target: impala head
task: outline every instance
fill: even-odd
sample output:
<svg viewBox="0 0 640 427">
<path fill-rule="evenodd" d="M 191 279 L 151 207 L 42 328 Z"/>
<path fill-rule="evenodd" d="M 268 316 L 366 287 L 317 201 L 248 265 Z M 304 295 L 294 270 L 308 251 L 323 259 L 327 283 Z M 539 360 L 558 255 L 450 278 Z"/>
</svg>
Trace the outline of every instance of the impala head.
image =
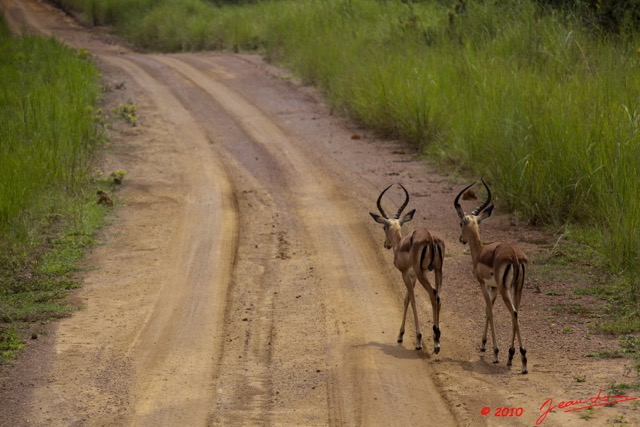
<svg viewBox="0 0 640 427">
<path fill-rule="evenodd" d="M 377 200 L 377 206 L 381 215 L 370 213 L 373 219 L 384 226 L 386 237 L 384 244 L 385 249 L 391 249 L 399 242 L 402 237 L 401 228 L 404 223 L 411 221 L 415 213 L 415 209 L 410 211 L 401 218 L 402 213 L 408 204 L 409 202 L 409 193 L 401 183 L 400 185 L 405 194 L 405 200 L 396 213 L 393 218 L 389 218 L 381 206 L 381 199 L 386 192 L 393 184 L 382 191 Z"/>
<path fill-rule="evenodd" d="M 487 192 L 487 200 L 481 205 L 468 214 L 465 213 L 459 202 L 460 197 L 475 184 L 475 182 L 464 188 L 457 196 L 454 202 L 454 206 L 460 219 L 461 233 L 460 242 L 464 244 L 468 243 L 472 234 L 479 237 L 479 224 L 486 219 L 490 217 L 494 206 L 490 204 L 492 195 L 490 189 L 486 183 L 482 178 L 482 182 Z"/>
</svg>

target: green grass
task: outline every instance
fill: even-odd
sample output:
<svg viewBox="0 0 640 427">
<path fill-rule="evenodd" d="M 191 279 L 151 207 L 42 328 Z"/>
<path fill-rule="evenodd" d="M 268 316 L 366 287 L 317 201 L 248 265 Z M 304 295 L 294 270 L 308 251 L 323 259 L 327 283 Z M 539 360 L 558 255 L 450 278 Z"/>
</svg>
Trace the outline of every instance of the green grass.
<svg viewBox="0 0 640 427">
<path fill-rule="evenodd" d="M 97 73 L 90 63 L 85 60 L 78 58 L 77 54 L 54 40 L 29 37 L 18 39 L 5 35 L 0 38 L 0 53 L 3 57 L 0 67 L 2 82 L 0 89 L 0 187 L 0 233 L 26 237 L 29 225 L 44 214 L 55 213 L 57 206 L 65 202 L 65 198 L 77 191 L 86 180 L 91 151 L 98 139 L 93 108 L 99 94 Z"/>
<path fill-rule="evenodd" d="M 65 298 L 69 292 L 79 286 L 76 275 L 79 270 L 78 264 L 82 259 L 85 249 L 95 244 L 95 232 L 103 225 L 106 211 L 104 207 L 97 205 L 94 197 L 86 197 L 83 205 L 77 207 L 77 215 L 67 214 L 57 225 L 43 228 L 43 241 L 35 247 L 30 247 L 28 252 L 3 254 L 0 284 L 0 322 L 23 324 L 42 321 L 67 315 L 75 309 L 67 305 Z"/>
<path fill-rule="evenodd" d="M 619 340 L 619 348 L 594 352 L 587 355 L 587 357 L 590 357 L 602 359 L 625 358 L 632 360 L 634 365 L 633 368 L 629 368 L 629 374 L 633 370 L 635 370 L 636 377 L 640 372 L 640 339 L 638 336 L 628 335 L 622 335 Z M 636 383 L 635 388 L 639 387 Z"/>
<path fill-rule="evenodd" d="M 23 347 L 23 342 L 40 323 L 68 314 L 75 309 L 64 299 L 78 284 L 75 274 L 86 247 L 95 243 L 94 234 L 104 221 L 107 209 L 96 204 L 95 187 L 105 185 L 94 181 L 89 173 L 92 156 L 102 138 L 94 107 L 100 95 L 99 75 L 89 61 L 87 51 L 73 51 L 55 40 L 32 37 L 17 38 L 10 35 L 4 21 L 0 19 L 0 108 L 0 231 L 0 364 L 10 359 Z"/>
<path fill-rule="evenodd" d="M 250 5 L 217 7 L 203 0 L 117 1 L 76 0 L 65 2 L 83 8 L 94 22 L 114 23 L 120 32 L 139 46 L 152 50 L 253 49 L 294 70 L 304 81 L 321 87 L 333 108 L 386 136 L 401 138 L 416 146 L 447 168 L 475 178 L 484 176 L 492 185 L 500 211 L 516 212 L 533 224 L 574 224 L 595 237 L 589 242 L 600 254 L 601 266 L 614 275 L 619 302 L 629 317 L 640 314 L 640 134 L 640 81 L 637 77 L 640 60 L 638 34 L 627 33 L 619 37 L 607 36 L 584 25 L 581 15 L 542 9 L 531 0 L 483 1 L 468 2 L 464 13 L 455 10 L 456 3 L 439 0 L 417 2 L 364 0 L 266 1 Z"/>
<path fill-rule="evenodd" d="M 21 351 L 24 347 L 23 343 L 15 329 L 12 327 L 0 326 L 0 364 L 6 363 L 14 358 L 17 352 Z"/>
<path fill-rule="evenodd" d="M 640 384 L 630 384 L 622 383 L 620 384 L 613 384 L 609 387 L 608 391 L 612 396 L 617 395 L 624 395 L 633 394 L 631 395 L 637 394 L 640 390 Z"/>
</svg>

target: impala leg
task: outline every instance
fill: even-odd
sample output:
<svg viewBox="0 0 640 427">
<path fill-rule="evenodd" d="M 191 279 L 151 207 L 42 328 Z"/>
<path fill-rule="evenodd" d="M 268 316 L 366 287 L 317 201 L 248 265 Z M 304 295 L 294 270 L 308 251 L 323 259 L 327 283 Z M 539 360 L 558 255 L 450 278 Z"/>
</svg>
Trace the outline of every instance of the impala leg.
<svg viewBox="0 0 640 427">
<path fill-rule="evenodd" d="M 440 334 L 439 325 L 439 319 L 441 307 L 441 298 L 440 298 L 443 280 L 443 266 L 444 262 L 445 246 L 443 241 L 437 241 L 435 246 L 435 250 L 437 254 L 434 259 L 435 267 L 435 282 L 437 295 L 436 296 L 437 308 L 436 312 L 437 316 L 436 320 L 438 328 L 438 338 Z"/>
<path fill-rule="evenodd" d="M 411 275 L 408 273 L 403 276 L 404 280 L 407 287 L 409 298 L 414 316 L 414 320 L 416 331 L 416 345 L 415 350 L 422 350 L 422 334 L 420 329 L 414 289 L 416 277 Z"/>
<path fill-rule="evenodd" d="M 439 292 L 439 285 L 442 279 L 442 271 L 438 269 L 435 271 L 436 279 L 436 287 L 431 286 L 426 274 L 420 277 L 419 280 L 422 285 L 429 295 L 432 307 L 433 317 L 434 347 L 434 353 L 438 354 L 440 350 L 440 336 L 441 334 L 439 326 L 439 317 L 441 302 Z"/>
<path fill-rule="evenodd" d="M 515 345 L 516 329 L 516 325 L 513 318 L 513 313 L 512 315 L 512 321 L 513 325 L 512 332 L 512 337 L 511 344 L 509 350 L 509 354 L 507 364 L 508 367 L 512 366 L 512 362 L 515 352 L 515 348 L 514 343 Z"/>
<path fill-rule="evenodd" d="M 485 299 L 486 309 L 485 324 L 482 339 L 480 350 L 481 352 L 485 352 L 486 350 L 487 335 L 489 327 L 491 315 L 492 315 L 492 304 L 490 295 L 488 290 L 485 286 L 481 284 L 482 293 Z"/>
<path fill-rule="evenodd" d="M 480 348 L 481 353 L 486 351 L 486 349 L 487 335 L 489 326 L 490 312 L 489 314 L 490 307 L 488 302 L 487 301 L 486 310 L 485 323 L 482 340 Z"/>
<path fill-rule="evenodd" d="M 420 277 L 419 280 L 422 285 L 426 290 L 431 302 L 433 315 L 434 347 L 434 352 L 435 354 L 439 353 L 440 349 L 440 345 L 439 338 L 440 340 L 439 317 L 438 313 L 439 309 L 439 303 L 440 299 L 436 289 L 432 287 L 428 280 L 424 277 Z"/>
<path fill-rule="evenodd" d="M 404 299 L 404 310 L 403 317 L 399 333 L 397 340 L 398 344 L 403 342 L 403 336 L 405 332 L 405 326 L 406 318 L 409 302 L 410 295 L 409 294 L 409 289 L 407 289 L 407 291 L 406 295 Z"/>
<path fill-rule="evenodd" d="M 527 366 L 526 350 L 524 347 L 523 342 L 520 331 L 520 327 L 519 323 L 518 312 L 511 300 L 510 295 L 505 296 L 503 295 L 504 300 L 507 307 L 511 314 L 513 327 L 513 331 L 510 349 L 509 350 L 509 358 L 507 363 L 507 367 L 512 365 L 512 360 L 515 354 L 515 341 L 516 335 L 520 346 L 520 350 L 522 361 L 522 369 L 521 373 L 524 374 L 528 373 Z"/>
<path fill-rule="evenodd" d="M 515 345 L 515 341 L 516 335 L 518 338 L 518 343 L 520 346 L 520 356 L 522 359 L 522 373 L 525 374 L 528 372 L 527 367 L 527 351 L 524 347 L 524 344 L 522 340 L 522 336 L 520 334 L 520 321 L 518 318 L 518 311 L 514 309 L 511 313 L 511 320 L 513 323 L 513 334 L 511 338 L 511 347 L 509 350 L 509 361 L 507 362 L 507 366 L 511 366 L 511 362 L 516 352 Z"/>
<path fill-rule="evenodd" d="M 483 294 L 485 298 L 486 306 L 486 322 L 482 342 L 481 351 L 485 351 L 486 347 L 487 335 L 488 329 L 490 326 L 492 335 L 493 347 L 493 363 L 498 363 L 499 361 L 498 357 L 499 349 L 498 349 L 493 316 L 493 307 L 497 294 L 497 290 L 495 287 L 487 286 L 483 286 Z"/>
<path fill-rule="evenodd" d="M 523 343 L 521 338 L 519 328 L 519 324 L 518 326 L 517 333 L 520 346 L 521 359 L 522 363 L 522 368 L 521 373 L 523 374 L 527 374 L 528 372 L 527 363 L 526 350 Z"/>
<path fill-rule="evenodd" d="M 520 310 L 519 309 L 524 284 L 526 269 L 525 265 L 521 263 L 520 268 L 520 273 L 518 282 L 516 286 L 515 293 L 515 303 L 516 311 Z M 517 318 L 516 331 L 517 336 L 520 347 L 521 358 L 522 362 L 522 368 L 521 373 L 524 374 L 528 373 L 526 351 L 520 332 L 519 318 Z"/>
<path fill-rule="evenodd" d="M 415 295 L 412 288 L 411 296 L 410 294 L 410 300 L 412 308 L 414 315 L 414 319 L 416 330 L 416 345 L 415 350 L 422 350 L 422 335 L 419 324 L 418 315 L 416 304 Z"/>
<path fill-rule="evenodd" d="M 439 326 L 439 320 L 441 305 L 440 291 L 442 282 L 442 270 L 440 265 L 440 268 L 436 268 L 435 273 L 435 280 L 436 286 L 434 291 L 435 303 L 433 308 L 434 314 L 434 323 L 433 327 L 434 333 L 434 352 L 437 354 L 440 350 L 440 336 L 441 334 Z"/>
<path fill-rule="evenodd" d="M 526 350 L 524 346 L 523 340 L 521 336 L 519 321 L 518 312 L 519 311 L 515 310 L 513 315 L 514 325 L 514 335 L 517 336 L 520 348 L 522 367 L 521 374 L 528 374 L 527 363 Z M 512 341 L 512 348 L 514 347 L 514 343 Z M 514 352 L 515 354 L 515 347 Z"/>
<path fill-rule="evenodd" d="M 511 344 L 509 350 L 509 355 L 507 363 L 507 366 L 512 366 L 512 362 L 515 352 L 515 347 L 514 347 L 517 329 L 518 320 L 517 315 L 517 311 L 513 302 L 510 291 L 504 290 L 501 292 L 505 304 L 507 308 L 511 315 L 512 323 L 512 335 Z"/>
<path fill-rule="evenodd" d="M 493 346 L 493 363 L 499 363 L 498 353 L 499 353 L 496 334 L 495 329 L 493 311 L 493 306 L 495 302 L 497 295 L 497 288 L 491 288 L 491 297 L 490 320 L 490 324 L 492 336 Z"/>
<path fill-rule="evenodd" d="M 514 326 L 514 334 L 517 335 L 520 348 L 522 367 L 521 374 L 528 374 L 527 363 L 526 350 L 524 347 L 520 332 L 519 321 L 516 316 L 516 322 Z M 510 358 L 514 357 L 511 355 L 512 351 L 515 354 L 514 344 L 512 342 L 512 348 L 510 349 Z"/>
<path fill-rule="evenodd" d="M 512 337 L 507 366 L 512 366 L 512 360 L 515 354 L 515 339 L 517 336 L 518 339 L 522 361 L 522 374 L 526 374 L 528 372 L 527 365 L 526 350 L 524 347 L 520 331 L 518 312 L 518 308 L 521 296 L 519 293 L 522 289 L 522 282 L 524 279 L 524 273 L 522 270 L 521 275 L 523 275 L 517 279 L 521 282 L 517 283 L 515 289 L 503 290 L 502 292 L 503 299 L 511 315 L 512 321 Z"/>
<path fill-rule="evenodd" d="M 439 308 L 440 304 L 439 289 L 439 284 L 441 283 L 442 265 L 442 261 L 433 251 L 437 249 L 438 254 L 442 253 L 444 249 L 441 249 L 431 242 L 423 242 L 419 249 L 412 252 L 412 269 L 415 274 L 415 276 L 429 296 L 432 307 L 433 321 L 434 353 L 438 354 L 440 350 Z M 436 289 L 430 284 L 427 272 L 436 269 Z M 416 323 L 418 322 L 417 313 L 415 313 L 416 317 Z"/>
</svg>

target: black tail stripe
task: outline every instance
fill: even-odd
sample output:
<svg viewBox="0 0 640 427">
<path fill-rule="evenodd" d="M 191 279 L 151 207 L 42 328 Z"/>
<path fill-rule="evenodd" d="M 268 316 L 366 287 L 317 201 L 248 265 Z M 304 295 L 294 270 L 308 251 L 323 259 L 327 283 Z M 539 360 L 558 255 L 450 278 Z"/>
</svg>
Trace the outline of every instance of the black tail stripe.
<svg viewBox="0 0 640 427">
<path fill-rule="evenodd" d="M 424 245 L 421 253 L 420 262 L 420 269 L 423 269 L 424 257 L 425 259 L 427 249 L 427 245 Z"/>
<path fill-rule="evenodd" d="M 429 271 L 432 271 L 434 269 L 435 253 L 435 248 L 437 245 L 433 242 L 429 243 L 430 251 L 431 256 L 428 268 Z"/>
<path fill-rule="evenodd" d="M 502 284 L 506 289 L 507 287 L 506 280 L 510 270 L 511 270 L 512 266 L 513 265 L 509 263 L 503 274 L 502 280 Z"/>
</svg>

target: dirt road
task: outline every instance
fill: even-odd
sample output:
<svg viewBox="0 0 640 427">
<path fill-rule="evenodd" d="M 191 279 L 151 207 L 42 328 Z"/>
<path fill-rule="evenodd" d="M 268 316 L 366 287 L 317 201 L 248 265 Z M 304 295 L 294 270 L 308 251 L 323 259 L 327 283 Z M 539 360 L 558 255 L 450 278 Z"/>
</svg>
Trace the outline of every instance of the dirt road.
<svg viewBox="0 0 640 427">
<path fill-rule="evenodd" d="M 71 18 L 35 0 L 1 0 L 6 15 L 15 31 L 25 30 L 57 37 L 72 46 L 89 48 L 106 84 L 105 109 L 131 98 L 140 116 L 137 128 L 117 121 L 110 133 L 112 141 L 100 166 L 104 172 L 123 168 L 129 173 L 118 197 L 121 202 L 100 246 L 87 258 L 84 285 L 75 298 L 85 308 L 51 328 L 2 379 L 1 425 L 346 425 L 380 426 L 439 425 L 534 425 L 547 398 L 556 401 L 591 397 L 612 383 L 624 381 L 626 361 L 586 359 L 581 337 L 566 337 L 548 329 L 548 302 L 529 287 L 524 290 L 523 331 L 529 351 L 529 376 L 520 375 L 518 357 L 511 371 L 504 366 L 510 325 L 505 310 L 497 306 L 503 360 L 496 366 L 478 351 L 485 306 L 470 273 L 470 258 L 460 243 L 452 199 L 460 185 L 431 171 L 400 143 L 380 140 L 333 114 L 312 89 L 298 84 L 286 71 L 267 64 L 256 56 L 207 53 L 171 55 L 138 54 L 120 45 L 106 31 L 79 27 Z M 447 240 L 442 315 L 442 352 L 433 355 L 431 333 L 425 333 L 423 351 L 414 351 L 413 324 L 409 319 L 405 343 L 395 343 L 402 314 L 403 283 L 391 264 L 392 254 L 383 249 L 383 232 L 369 217 L 379 191 L 391 182 L 403 182 L 412 193 L 411 207 L 419 209 L 413 223 L 437 230 Z M 518 228 L 498 216 L 483 232 L 492 237 L 518 241 L 534 258 L 544 250 L 536 243 L 548 238 L 542 231 Z M 638 420 L 637 406 L 622 403 L 590 415 L 598 422 Z M 546 425 L 568 425 L 580 421 L 580 414 L 557 410 L 547 416 Z M 416 289 L 423 332 L 431 331 L 430 305 L 422 289 Z M 494 412 L 503 407 L 523 409 L 520 416 L 497 417 Z M 385 204 L 392 211 L 402 195 L 394 190 Z M 616 342 L 600 336 L 594 348 L 608 348 Z M 574 380 L 583 373 L 588 381 Z"/>
</svg>

